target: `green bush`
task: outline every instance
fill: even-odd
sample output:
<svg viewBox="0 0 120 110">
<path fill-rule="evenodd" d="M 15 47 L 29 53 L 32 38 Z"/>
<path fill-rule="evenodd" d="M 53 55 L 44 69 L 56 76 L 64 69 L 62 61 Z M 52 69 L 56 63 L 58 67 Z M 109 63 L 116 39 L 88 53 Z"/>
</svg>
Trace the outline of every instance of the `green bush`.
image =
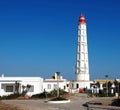
<svg viewBox="0 0 120 110">
<path fill-rule="evenodd" d="M 46 97 L 44 91 L 43 93 L 32 95 L 31 98 L 45 98 Z"/>
<path fill-rule="evenodd" d="M 9 99 L 15 99 L 19 97 L 21 95 L 17 93 L 13 94 L 11 94 L 7 96 L 1 96 L 3 97 L 0 96 L 1 101 L 2 100 Z"/>
<path fill-rule="evenodd" d="M 38 94 L 32 95 L 31 99 L 32 98 L 44 98 L 48 97 L 48 98 L 52 97 L 56 97 L 57 95 L 57 89 L 56 91 L 55 89 L 51 91 L 47 93 L 47 91 L 45 94 L 45 92 Z M 59 92 L 60 95 L 62 95 L 69 94 L 63 90 L 60 89 Z"/>
<path fill-rule="evenodd" d="M 93 94 L 97 97 L 112 97 L 115 95 L 113 94 L 108 94 L 108 96 L 107 95 L 106 93 L 103 93 L 99 94 Z"/>
<path fill-rule="evenodd" d="M 57 96 L 57 90 L 56 89 L 52 90 L 49 94 L 51 94 L 51 96 Z M 61 89 L 59 89 L 59 95 L 64 95 L 69 93 Z"/>
<path fill-rule="evenodd" d="M 11 94 L 6 97 L 6 99 L 15 99 L 19 97 L 21 95 L 17 93 L 14 94 Z"/>
<path fill-rule="evenodd" d="M 0 96 L 0 100 L 6 99 L 7 96 Z"/>
<path fill-rule="evenodd" d="M 51 101 L 57 101 L 68 100 L 68 99 L 60 97 L 56 97 L 56 98 L 51 99 Z"/>
</svg>

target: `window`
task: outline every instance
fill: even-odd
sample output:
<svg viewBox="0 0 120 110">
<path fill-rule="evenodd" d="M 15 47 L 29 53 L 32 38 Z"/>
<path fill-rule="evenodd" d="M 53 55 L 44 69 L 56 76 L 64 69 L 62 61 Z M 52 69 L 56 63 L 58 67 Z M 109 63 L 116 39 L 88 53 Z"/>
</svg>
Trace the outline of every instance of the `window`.
<svg viewBox="0 0 120 110">
<path fill-rule="evenodd" d="M 2 83 L 1 85 L 1 89 L 4 89 L 4 85 Z"/>
<path fill-rule="evenodd" d="M 79 88 L 79 84 L 76 84 L 76 88 Z"/>
<path fill-rule="evenodd" d="M 54 89 L 57 89 L 57 84 L 54 84 Z"/>
<path fill-rule="evenodd" d="M 50 89 L 51 89 L 51 84 L 48 84 L 47 88 Z"/>
<path fill-rule="evenodd" d="M 29 87 L 29 92 L 34 92 L 34 86 L 32 84 L 30 88 Z"/>
<path fill-rule="evenodd" d="M 13 85 L 7 85 L 6 88 L 6 92 L 13 92 Z"/>
<path fill-rule="evenodd" d="M 67 84 L 67 87 L 69 87 L 69 84 Z"/>
<path fill-rule="evenodd" d="M 72 82 L 72 87 L 73 89 L 74 85 Z"/>
<path fill-rule="evenodd" d="M 66 88 L 66 86 L 64 86 L 64 91 Z"/>
</svg>

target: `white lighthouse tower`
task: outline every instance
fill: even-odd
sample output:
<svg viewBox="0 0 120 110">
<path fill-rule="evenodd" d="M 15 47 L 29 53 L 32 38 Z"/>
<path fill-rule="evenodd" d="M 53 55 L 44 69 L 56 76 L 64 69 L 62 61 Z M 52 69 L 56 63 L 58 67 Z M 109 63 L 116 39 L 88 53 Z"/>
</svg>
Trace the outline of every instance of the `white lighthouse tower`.
<svg viewBox="0 0 120 110">
<path fill-rule="evenodd" d="M 90 81 L 89 66 L 88 57 L 88 53 L 87 38 L 87 34 L 86 25 L 86 21 L 85 16 L 81 15 L 79 18 L 78 23 L 78 37 L 77 52 L 76 65 L 75 69 L 75 73 L 76 77 L 75 81 L 71 82 L 73 83 L 73 87 L 76 91 L 77 88 L 78 92 L 83 92 L 83 90 L 88 89 L 90 89 L 90 84 L 94 82 L 92 81 Z"/>
<path fill-rule="evenodd" d="M 90 80 L 89 75 L 89 68 L 88 57 L 88 53 L 87 40 L 87 36 L 86 25 L 86 21 L 85 16 L 81 15 L 79 18 L 78 23 L 78 38 L 77 53 L 76 68 L 76 81 L 88 81 Z"/>
</svg>

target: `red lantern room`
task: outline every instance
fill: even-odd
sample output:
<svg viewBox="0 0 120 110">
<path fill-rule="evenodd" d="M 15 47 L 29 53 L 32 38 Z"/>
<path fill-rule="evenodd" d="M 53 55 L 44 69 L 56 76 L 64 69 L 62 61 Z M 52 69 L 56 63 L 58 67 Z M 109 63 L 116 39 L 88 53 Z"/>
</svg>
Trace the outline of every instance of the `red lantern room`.
<svg viewBox="0 0 120 110">
<path fill-rule="evenodd" d="M 79 24 L 83 24 L 86 23 L 86 20 L 84 15 L 81 15 L 79 18 Z"/>
</svg>

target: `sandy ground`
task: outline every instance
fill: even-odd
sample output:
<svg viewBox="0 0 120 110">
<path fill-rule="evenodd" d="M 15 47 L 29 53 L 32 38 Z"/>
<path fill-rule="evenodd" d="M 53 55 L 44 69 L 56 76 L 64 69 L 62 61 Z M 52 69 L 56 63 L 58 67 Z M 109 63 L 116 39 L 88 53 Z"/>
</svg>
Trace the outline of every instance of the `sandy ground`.
<svg viewBox="0 0 120 110">
<path fill-rule="evenodd" d="M 86 94 L 78 94 L 78 95 L 70 97 L 71 102 L 70 103 L 58 104 L 52 104 L 44 103 L 45 99 L 37 100 L 5 100 L 1 101 L 4 102 L 4 103 L 13 105 L 22 107 L 23 108 L 26 110 L 87 110 L 87 107 L 83 106 L 83 104 L 85 104 L 87 102 L 96 100 L 97 101 L 107 100 L 111 99 L 109 97 L 107 98 L 98 98 L 94 97 L 92 98 L 88 98 Z"/>
<path fill-rule="evenodd" d="M 7 104 L 3 103 L 0 101 L 0 110 L 26 110 L 20 107 L 18 107 L 14 105 Z"/>
</svg>

